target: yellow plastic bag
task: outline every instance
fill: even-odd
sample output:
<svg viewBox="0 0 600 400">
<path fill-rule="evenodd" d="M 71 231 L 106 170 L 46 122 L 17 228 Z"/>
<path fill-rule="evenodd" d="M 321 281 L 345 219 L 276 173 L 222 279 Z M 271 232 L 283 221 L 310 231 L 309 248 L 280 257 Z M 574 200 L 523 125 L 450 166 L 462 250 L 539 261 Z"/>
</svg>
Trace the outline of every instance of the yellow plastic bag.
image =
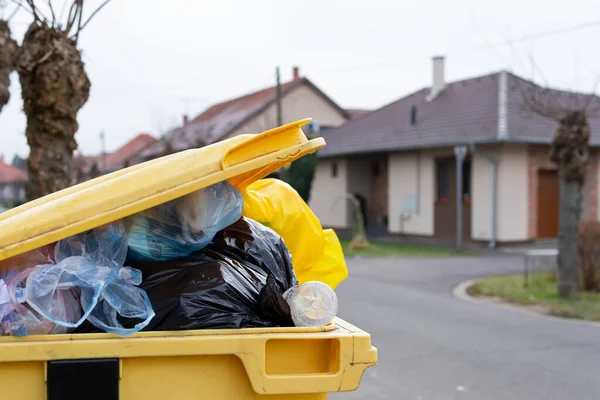
<svg viewBox="0 0 600 400">
<path fill-rule="evenodd" d="M 334 230 L 323 230 L 319 220 L 300 196 L 291 186 L 284 182 L 276 179 L 264 179 L 252 183 L 242 191 L 244 199 L 244 208 L 243 215 L 271 228 L 283 238 L 292 256 L 293 267 L 300 283 L 316 280 L 327 284 L 334 289 L 347 277 L 348 273 L 341 245 Z"/>
</svg>

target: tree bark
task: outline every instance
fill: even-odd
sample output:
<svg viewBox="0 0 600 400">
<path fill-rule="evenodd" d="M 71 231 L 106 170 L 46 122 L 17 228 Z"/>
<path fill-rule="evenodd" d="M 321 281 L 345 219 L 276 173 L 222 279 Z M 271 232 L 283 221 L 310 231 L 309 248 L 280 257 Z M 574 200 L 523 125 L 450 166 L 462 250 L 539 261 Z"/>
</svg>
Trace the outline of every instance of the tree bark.
<svg viewBox="0 0 600 400">
<path fill-rule="evenodd" d="M 579 181 L 567 180 L 561 177 L 560 182 L 560 202 L 559 225 L 559 235 L 558 248 L 559 252 L 558 261 L 558 274 L 557 291 L 560 296 L 566 297 L 578 294 L 578 274 L 580 259 L 578 245 L 579 230 L 578 229 L 582 206 L 582 196 L 583 186 Z"/>
<path fill-rule="evenodd" d="M 16 58 L 16 67 L 20 78 L 25 113 L 27 117 L 26 135 L 30 150 L 28 164 L 30 180 L 27 190 L 27 198 L 31 200 L 68 187 L 74 182 L 73 151 L 78 147 L 74 136 L 78 129 L 77 114 L 88 98 L 91 85 L 84 68 L 80 53 L 76 46 L 76 42 L 68 38 L 60 29 L 52 28 L 43 23 L 33 23 L 26 33 Z"/>
<path fill-rule="evenodd" d="M 9 89 L 10 81 L 9 75 L 14 70 L 14 59 L 16 51 L 18 47 L 16 42 L 11 37 L 10 29 L 7 22 L 3 20 L 0 20 L 0 112 L 10 99 L 10 93 Z"/>
<path fill-rule="evenodd" d="M 589 158 L 589 127 L 585 111 L 576 110 L 567 114 L 560 119 L 557 133 L 553 141 L 551 159 L 558 167 L 560 182 L 559 240 L 558 273 L 557 291 L 560 296 L 566 297 L 576 295 L 579 289 L 578 273 L 580 260 L 578 248 L 579 234 L 579 223 L 581 214 L 583 195 L 583 188 L 586 176 L 586 169 Z"/>
</svg>

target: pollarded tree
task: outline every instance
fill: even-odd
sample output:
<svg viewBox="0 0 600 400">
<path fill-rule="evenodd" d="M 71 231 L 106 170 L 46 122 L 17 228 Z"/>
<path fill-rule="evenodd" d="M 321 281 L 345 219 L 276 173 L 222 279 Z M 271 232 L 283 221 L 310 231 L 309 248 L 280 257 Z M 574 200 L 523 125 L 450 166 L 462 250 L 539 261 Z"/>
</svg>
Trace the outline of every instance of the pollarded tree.
<svg viewBox="0 0 600 400">
<path fill-rule="evenodd" d="M 65 22 L 58 20 L 50 1 L 46 2 L 27 0 L 23 3 L 16 2 L 33 16 L 33 20 L 26 33 L 16 56 L 16 69 L 19 75 L 27 123 L 26 134 L 30 150 L 28 161 L 29 175 L 29 184 L 26 197 L 31 200 L 70 186 L 73 181 L 73 153 L 77 146 L 75 135 L 78 129 L 77 114 L 88 99 L 91 85 L 85 70 L 81 52 L 77 46 L 80 33 L 99 10 L 107 4 L 109 0 L 104 1 L 87 19 L 83 20 L 84 8 L 84 0 L 73 0 L 70 4 L 68 16 Z M 40 9 L 38 2 L 48 6 L 51 18 L 44 16 Z"/>
</svg>

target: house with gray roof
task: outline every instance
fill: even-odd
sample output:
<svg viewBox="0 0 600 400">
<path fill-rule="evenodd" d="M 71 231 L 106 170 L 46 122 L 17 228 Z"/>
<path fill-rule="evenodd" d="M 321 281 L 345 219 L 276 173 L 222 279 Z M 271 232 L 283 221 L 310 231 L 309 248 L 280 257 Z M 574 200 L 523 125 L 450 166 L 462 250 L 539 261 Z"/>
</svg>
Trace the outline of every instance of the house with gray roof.
<svg viewBox="0 0 600 400">
<path fill-rule="evenodd" d="M 570 106 L 580 101 L 588 101 L 592 150 L 584 196 L 583 219 L 598 219 L 598 153 L 596 149 L 600 144 L 600 122 L 598 110 L 599 97 L 542 88 L 507 71 L 503 71 L 450 83 L 444 81 L 444 57 L 434 57 L 432 85 L 324 133 L 327 146 L 319 151 L 319 162 L 313 183 L 310 205 L 325 226 L 336 228 L 350 228 L 353 220 L 349 202 L 337 201 L 346 193 L 357 195 L 368 229 L 393 234 L 435 238 L 441 241 L 454 240 L 461 234 L 463 240 L 509 243 L 556 237 L 558 232 L 559 186 L 556 168 L 549 160 L 550 145 L 555 134 L 556 122 L 533 113 L 529 100 L 543 95 L 545 104 Z"/>
</svg>

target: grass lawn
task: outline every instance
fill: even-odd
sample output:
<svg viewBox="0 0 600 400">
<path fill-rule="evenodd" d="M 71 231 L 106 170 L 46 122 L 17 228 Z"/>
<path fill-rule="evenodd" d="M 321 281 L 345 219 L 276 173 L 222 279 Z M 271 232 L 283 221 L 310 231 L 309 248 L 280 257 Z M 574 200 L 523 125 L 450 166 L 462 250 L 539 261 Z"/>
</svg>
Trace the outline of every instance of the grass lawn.
<svg viewBox="0 0 600 400">
<path fill-rule="evenodd" d="M 535 306 L 540 310 L 552 315 L 596 321 L 600 321 L 600 293 L 583 292 L 575 299 L 560 299 L 556 293 L 556 273 L 549 272 L 535 274 L 530 276 L 528 288 L 523 286 L 524 281 L 522 275 L 501 276 L 483 279 L 468 289 L 470 295 L 499 297 L 509 302 L 529 306 Z"/>
<path fill-rule="evenodd" d="M 412 245 L 371 241 L 369 249 L 359 250 L 353 250 L 349 248 L 350 240 L 348 239 L 341 239 L 341 243 L 343 247 L 344 253 L 347 257 L 357 256 L 372 257 L 390 257 L 394 256 L 421 257 L 437 257 L 452 256 L 460 254 L 451 249 L 447 249 Z M 459 253 L 463 255 L 467 254 L 472 255 L 472 253 Z"/>
</svg>

